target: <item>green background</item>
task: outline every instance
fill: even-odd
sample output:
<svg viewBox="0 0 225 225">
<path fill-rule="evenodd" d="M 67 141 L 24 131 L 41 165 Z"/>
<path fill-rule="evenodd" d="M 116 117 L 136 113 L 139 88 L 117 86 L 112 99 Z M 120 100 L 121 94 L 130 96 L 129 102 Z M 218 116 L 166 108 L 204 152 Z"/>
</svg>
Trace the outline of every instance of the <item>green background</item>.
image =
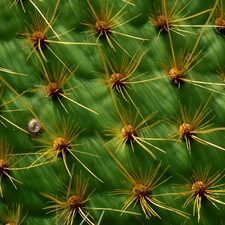
<svg viewBox="0 0 225 225">
<path fill-rule="evenodd" d="M 96 135 L 96 130 L 102 137 L 105 143 L 111 139 L 105 136 L 106 127 L 120 127 L 115 106 L 104 78 L 95 74 L 104 72 L 102 59 L 98 46 L 78 45 L 69 45 L 49 43 L 49 46 L 62 61 L 72 66 L 79 66 L 78 70 L 64 86 L 64 90 L 74 87 L 68 96 L 74 100 L 96 111 L 99 115 L 94 114 L 72 103 L 66 99 L 61 98 L 64 105 L 67 109 L 67 114 L 58 101 L 47 99 L 45 93 L 36 93 L 31 90 L 37 85 L 43 85 L 40 62 L 34 53 L 26 60 L 31 50 L 28 43 L 17 34 L 26 31 L 31 22 L 30 15 L 34 14 L 35 9 L 29 1 L 24 1 L 25 13 L 19 3 L 10 8 L 12 1 L 1 0 L 0 5 L 1 10 L 0 23 L 0 67 L 28 75 L 22 76 L 1 72 L 1 76 L 19 93 L 23 93 L 22 98 L 32 109 L 48 130 L 54 133 L 55 124 L 62 126 L 63 119 L 72 121 L 80 126 L 80 130 L 86 129 L 79 135 L 75 143 L 84 143 L 76 148 L 80 151 L 98 155 L 99 158 L 78 153 L 75 155 L 97 176 L 105 183 L 100 182 L 84 169 L 70 154 L 67 158 L 68 166 L 70 171 L 74 165 L 74 174 L 79 174 L 82 170 L 82 178 L 89 178 L 88 195 L 92 190 L 96 189 L 87 205 L 89 207 L 121 209 L 128 196 L 124 195 L 109 195 L 113 190 L 118 189 L 128 188 L 125 183 L 126 179 L 118 170 L 118 166 L 108 153 L 99 139 Z M 165 118 L 169 119 L 179 112 L 179 100 L 183 107 L 188 108 L 191 100 L 191 109 L 192 115 L 200 104 L 205 104 L 213 92 L 212 89 L 221 93 L 214 93 L 208 105 L 211 112 L 208 119 L 215 116 L 212 128 L 224 127 L 224 86 L 204 85 L 212 90 L 209 90 L 195 86 L 189 83 L 183 83 L 180 88 L 173 84 L 162 70 L 160 63 L 168 65 L 167 54 L 172 54 L 167 32 L 163 32 L 158 36 L 159 30 L 149 20 L 150 11 L 161 7 L 161 1 L 142 1 L 133 2 L 136 6 L 128 5 L 125 10 L 127 13 L 116 22 L 122 23 L 137 15 L 142 14 L 120 27 L 114 29 L 119 32 L 146 39 L 143 43 L 139 40 L 116 34 L 111 34 L 131 56 L 140 46 L 140 53 L 149 50 L 143 58 L 133 77 L 137 76 L 142 73 L 148 72 L 136 80 L 146 80 L 146 82 L 129 85 L 128 93 L 144 117 L 154 112 L 158 112 L 149 124 Z M 178 192 L 174 185 L 185 183 L 178 174 L 188 179 L 192 174 L 190 167 L 194 168 L 212 165 L 211 173 L 224 170 L 225 152 L 210 146 L 201 144 L 195 141 L 191 142 L 192 151 L 190 155 L 183 141 L 178 144 L 174 141 L 152 141 L 151 143 L 165 150 L 166 154 L 151 148 L 157 159 L 155 160 L 145 151 L 135 143 L 133 153 L 129 145 L 126 145 L 124 151 L 115 153 L 115 147 L 112 142 L 108 145 L 111 150 L 125 167 L 142 168 L 155 168 L 161 160 L 162 163 L 159 174 L 169 165 L 168 169 L 162 179 L 171 178 L 153 191 L 154 195 Z M 48 200 L 39 193 L 43 193 L 62 197 L 60 190 L 64 183 L 68 185 L 70 178 L 60 157 L 57 162 L 23 170 L 10 171 L 11 175 L 24 184 L 16 183 L 17 191 L 6 177 L 2 177 L 3 198 L 0 199 L 0 211 L 7 212 L 4 205 L 20 204 L 22 209 L 21 217 L 28 212 L 23 224 L 54 224 L 54 213 L 47 214 L 43 208 L 49 205 Z M 185 77 L 194 81 L 200 81 L 218 83 L 224 83 L 218 72 L 220 67 L 224 69 L 224 36 L 217 32 L 211 19 L 197 47 L 196 52 L 203 50 L 200 56 L 205 58 L 191 70 Z M 81 23 L 90 20 L 87 16 L 88 2 L 79 0 L 61 0 L 57 12 L 58 17 L 53 26 L 55 31 L 59 34 L 75 28 L 61 37 L 61 41 L 92 43 L 96 41 L 97 35 L 88 36 L 88 28 Z M 30 136 L 1 119 L 7 127 L 0 124 L 0 133 L 2 140 L 7 140 L 18 160 L 25 155 L 27 156 L 14 167 L 28 167 L 38 156 L 37 151 L 40 144 L 34 140 Z M 128 211 L 137 212 L 141 215 L 134 215 L 107 210 L 104 214 L 101 224 L 175 224 L 182 224 L 186 219 L 171 212 L 152 206 L 162 219 L 152 217 L 148 221 L 138 205 L 134 209 L 129 206 Z M 22 101 L 5 85 L 0 105 L 9 99 L 14 99 L 10 103 L 1 107 L 0 114 L 22 128 L 27 130 L 27 124 L 33 117 L 32 113 Z M 191 51 L 202 29 L 192 25 L 204 25 L 210 12 L 177 24 L 188 24 L 188 28 L 181 28 L 196 34 L 185 33 L 183 37 L 175 32 L 171 32 L 175 53 L 185 46 Z M 224 213 L 225 206 L 218 204 L 219 210 L 206 200 L 202 204 L 200 224 L 208 225 L 215 224 L 221 224 L 225 220 Z M 184 211 L 191 214 L 190 219 L 186 221 L 186 225 L 197 224 L 197 216 L 192 218 L 193 202 L 186 208 L 181 208 L 188 196 L 177 198 L 170 194 L 156 197 L 170 206 Z M 206 2 L 194 1 L 174 18 L 180 18 L 186 15 L 192 15 L 214 7 L 215 1 L 211 0 Z M 173 128 L 164 120 L 145 133 L 146 137 L 156 137 L 167 138 Z M 119 65 L 125 52 L 115 44 L 116 52 L 112 51 L 107 42 L 101 38 L 99 42 L 103 51 L 110 60 L 113 54 Z M 224 147 L 224 131 L 218 131 L 198 136 L 203 139 Z M 34 1 L 44 14 L 48 11 L 50 17 L 57 1 Z M 45 48 L 43 52 L 48 60 L 45 64 L 49 69 L 58 64 L 58 59 Z M 113 14 L 126 4 L 120 0 L 114 1 L 109 0 L 109 6 L 114 3 Z M 87 210 L 97 223 L 103 210 Z M 89 1 L 98 12 L 101 5 L 106 6 L 106 0 Z M 114 99 L 120 99 L 121 104 L 129 111 L 129 105 L 117 92 Z M 45 129 L 37 138 L 44 139 L 49 137 Z M 189 1 L 185 1 L 176 5 L 182 9 Z M 136 113 L 135 107 L 130 104 L 132 115 Z M 74 223 L 78 224 L 81 219 L 78 215 Z M 172 7 L 175 1 L 169 1 L 168 6 Z M 55 36 L 50 29 L 48 37 Z M 161 77 L 165 78 L 151 81 L 152 78 Z M 218 196 L 221 201 L 225 200 L 225 196 Z"/>
</svg>

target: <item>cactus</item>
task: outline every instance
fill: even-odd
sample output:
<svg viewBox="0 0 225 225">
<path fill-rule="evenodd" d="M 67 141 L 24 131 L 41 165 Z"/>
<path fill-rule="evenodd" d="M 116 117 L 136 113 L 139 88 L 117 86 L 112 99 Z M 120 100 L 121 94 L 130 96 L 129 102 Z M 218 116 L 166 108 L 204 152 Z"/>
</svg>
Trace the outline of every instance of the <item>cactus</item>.
<svg viewBox="0 0 225 225">
<path fill-rule="evenodd" d="M 225 148 L 224 139 L 225 127 L 223 115 L 224 84 L 225 70 L 223 59 L 224 28 L 225 24 L 223 0 L 208 1 L 203 4 L 199 1 L 158 0 L 152 1 L 116 0 L 51 0 L 47 1 L 33 0 L 17 0 L 13 1 L 1 0 L 1 22 L 0 101 L 0 224 L 61 224 L 65 225 L 80 224 L 147 224 L 151 223 L 176 225 L 215 224 L 224 224 L 225 194 L 225 177 L 224 164 Z"/>
</svg>

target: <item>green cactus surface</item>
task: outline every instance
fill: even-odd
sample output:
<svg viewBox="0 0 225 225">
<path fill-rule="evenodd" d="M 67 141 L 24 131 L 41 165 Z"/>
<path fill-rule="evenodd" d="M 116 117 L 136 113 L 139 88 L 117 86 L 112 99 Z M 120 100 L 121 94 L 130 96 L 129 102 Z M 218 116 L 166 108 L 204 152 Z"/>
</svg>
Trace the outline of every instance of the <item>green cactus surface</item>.
<svg viewBox="0 0 225 225">
<path fill-rule="evenodd" d="M 121 224 L 140 225 L 155 224 L 168 225 L 225 224 L 225 144 L 224 97 L 225 65 L 224 61 L 225 31 L 225 8 L 223 0 L 194 1 L 184 0 L 46 0 L 0 0 L 0 188 L 0 224 L 13 225 L 31 224 L 42 225 Z"/>
</svg>

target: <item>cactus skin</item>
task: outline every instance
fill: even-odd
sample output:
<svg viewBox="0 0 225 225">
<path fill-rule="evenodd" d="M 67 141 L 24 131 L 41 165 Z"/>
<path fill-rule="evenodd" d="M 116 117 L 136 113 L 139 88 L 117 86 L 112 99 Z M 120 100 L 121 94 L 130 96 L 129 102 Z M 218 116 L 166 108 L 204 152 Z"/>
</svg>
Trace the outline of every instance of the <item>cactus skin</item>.
<svg viewBox="0 0 225 225">
<path fill-rule="evenodd" d="M 56 212 L 49 213 L 49 199 L 45 196 L 53 196 L 61 199 L 65 194 L 59 190 L 68 190 L 69 183 L 75 184 L 74 177 L 82 174 L 82 182 L 88 181 L 86 199 L 91 192 L 90 199 L 84 203 L 89 219 L 84 223 L 99 224 L 150 224 L 192 225 L 201 224 L 207 225 L 218 224 L 225 224 L 225 196 L 223 196 L 225 180 L 223 171 L 225 159 L 224 128 L 224 70 L 224 36 L 219 32 L 222 28 L 215 28 L 214 21 L 219 15 L 223 21 L 223 0 L 201 2 L 177 1 L 139 1 L 85 0 L 15 1 L 1 0 L 0 31 L 0 47 L 1 51 L 0 68 L 1 89 L 5 90 L 0 93 L 0 136 L 1 142 L 7 143 L 14 154 L 9 175 L 20 182 L 15 182 L 16 188 L 0 168 L 3 197 L 0 202 L 0 223 L 6 223 L 7 216 L 15 219 L 18 224 L 53 224 L 71 224 L 61 221 L 55 222 Z M 161 162 L 156 178 L 163 174 L 162 181 L 167 180 L 151 191 L 155 198 L 169 206 L 184 212 L 189 218 L 154 205 L 150 205 L 161 218 L 153 215 L 148 219 L 138 203 L 134 207 L 130 206 L 121 214 L 125 201 L 130 197 L 126 194 L 115 195 L 116 190 L 126 190 L 130 193 L 132 188 L 126 181 L 123 168 L 130 168 L 138 174 L 145 173 L 146 167 L 156 169 Z M 191 152 L 187 150 L 185 141 L 178 142 L 169 136 L 174 133 L 174 126 L 167 122 L 177 117 L 182 118 L 180 107 L 190 109 L 190 117 L 192 118 L 200 104 L 206 105 L 210 114 L 203 119 L 203 124 L 212 118 L 210 132 L 195 134 L 213 145 L 203 144 L 193 139 L 190 140 Z M 88 14 L 89 3 L 98 11 L 108 3 L 108 9 L 114 2 L 113 16 L 126 4 L 125 13 L 117 22 L 123 24 L 114 29 L 128 36 L 112 33 L 112 37 L 119 43 L 120 47 L 113 41 L 113 45 L 116 50 L 112 49 L 104 37 L 100 37 L 96 46 L 97 35 L 88 36 L 90 28 L 83 24 L 90 20 Z M 106 135 L 109 128 L 114 129 L 122 127 L 120 121 L 122 112 L 121 105 L 134 119 L 137 111 L 140 115 L 136 124 L 153 113 L 154 117 L 143 124 L 147 129 L 139 134 L 138 138 L 148 138 L 148 142 L 166 152 L 159 151 L 150 145 L 146 146 L 155 154 L 156 160 L 132 138 L 123 147 L 123 151 L 116 151 L 116 139 L 111 142 L 112 137 Z M 188 196 L 181 196 L 187 190 L 186 181 L 192 181 L 193 171 L 210 168 L 209 176 L 213 176 L 218 170 L 220 175 L 213 189 L 218 193 L 216 207 L 203 197 L 201 204 L 200 217 L 197 212 L 193 215 L 193 201 L 183 207 Z M 56 43 L 50 42 L 42 49 L 45 59 L 39 51 L 31 53 L 30 45 L 18 34 L 26 31 L 32 23 L 31 17 L 38 9 L 50 19 L 58 2 L 57 17 L 46 38 L 54 36 L 54 32 L 64 35 L 54 38 Z M 113 64 L 114 59 L 119 66 L 125 53 L 128 60 L 138 52 L 144 54 L 131 77 L 137 77 L 126 86 L 126 98 L 112 88 L 109 77 L 104 76 L 108 64 L 104 60 L 104 56 Z M 65 134 L 63 130 L 59 132 L 55 127 L 62 129 L 64 121 L 70 121 L 79 127 L 80 135 L 65 147 L 76 155 L 77 159 L 72 156 L 69 151 L 66 155 L 66 165 L 61 154 L 43 159 L 43 163 L 32 164 L 40 156 L 38 151 L 45 148 L 44 141 Z M 52 71 L 52 66 L 69 69 L 76 68 L 76 72 L 63 86 L 62 90 L 65 95 L 55 99 L 49 99 L 44 92 L 33 91 L 37 86 L 45 85 L 42 65 Z M 195 66 L 188 71 L 180 85 L 174 84 L 164 69 L 170 67 L 169 59 L 173 59 L 185 46 L 188 59 L 199 53 Z M 150 21 L 151 11 L 160 10 L 162 3 L 166 3 L 168 10 L 175 6 L 181 9 L 185 7 L 175 19 L 197 14 L 195 17 L 174 23 L 174 30 L 161 31 Z M 27 126 L 32 119 L 38 120 L 43 128 L 41 132 L 35 136 L 29 134 Z M 82 217 L 77 214 L 73 224 L 82 224 Z M 188 32 L 175 32 L 177 28 L 186 30 Z M 189 25 L 186 27 L 179 27 L 175 24 Z M 21 219 L 16 218 L 17 213 Z M 79 104 L 92 110 L 88 110 Z"/>
</svg>

